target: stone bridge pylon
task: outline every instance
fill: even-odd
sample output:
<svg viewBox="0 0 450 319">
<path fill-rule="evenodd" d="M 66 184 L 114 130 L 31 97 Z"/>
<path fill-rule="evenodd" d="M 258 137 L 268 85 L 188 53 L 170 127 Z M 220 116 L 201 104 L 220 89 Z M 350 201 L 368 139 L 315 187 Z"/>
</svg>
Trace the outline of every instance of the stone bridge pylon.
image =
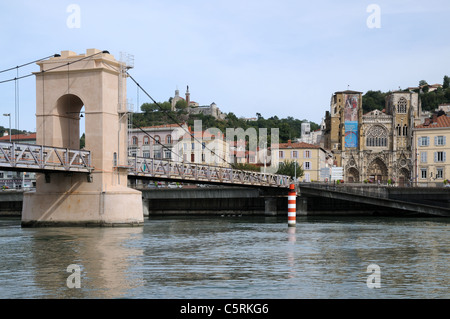
<svg viewBox="0 0 450 319">
<path fill-rule="evenodd" d="M 89 48 L 85 54 L 78 55 L 70 51 L 62 51 L 60 56 L 38 62 L 41 71 L 35 73 L 36 79 L 36 118 L 37 144 L 72 149 L 80 149 L 80 115 L 83 115 L 85 123 L 85 148 L 91 152 L 92 171 L 89 175 L 85 173 L 67 173 L 61 172 L 38 174 L 35 192 L 25 193 L 22 214 L 22 227 L 57 226 L 131 226 L 143 224 L 142 196 L 140 192 L 127 187 L 127 121 L 125 65 L 107 52 Z"/>
</svg>

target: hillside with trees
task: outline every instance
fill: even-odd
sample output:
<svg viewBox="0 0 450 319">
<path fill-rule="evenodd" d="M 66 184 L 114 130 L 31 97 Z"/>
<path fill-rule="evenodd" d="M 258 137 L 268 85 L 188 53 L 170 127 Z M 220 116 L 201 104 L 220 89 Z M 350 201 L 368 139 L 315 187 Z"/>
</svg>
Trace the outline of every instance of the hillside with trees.
<svg viewBox="0 0 450 319">
<path fill-rule="evenodd" d="M 258 132 L 258 128 L 267 128 L 269 137 L 271 128 L 278 128 L 280 142 L 286 142 L 290 139 L 300 138 L 301 133 L 301 123 L 306 121 L 311 123 L 311 131 L 321 128 L 318 124 L 305 120 L 296 119 L 292 117 L 280 118 L 273 116 L 266 119 L 260 113 L 256 113 L 256 120 L 249 120 L 239 117 L 231 112 L 226 114 L 225 120 L 219 120 L 210 115 L 196 114 L 189 114 L 186 110 L 187 106 L 182 103 L 177 103 L 175 112 L 171 110 L 171 105 L 170 101 L 158 103 L 146 103 L 142 104 L 140 113 L 134 113 L 132 117 L 132 122 L 134 127 L 142 127 L 167 124 L 182 123 L 187 123 L 188 126 L 194 127 L 194 120 L 202 120 L 202 128 L 205 130 L 209 128 L 218 128 L 225 134 L 227 128 L 241 128 L 245 130 L 254 127 Z"/>
<path fill-rule="evenodd" d="M 450 78 L 446 75 L 443 79 L 442 87 L 438 87 L 436 90 L 430 90 L 430 86 L 426 80 L 420 80 L 417 88 L 412 89 L 413 92 L 419 93 L 420 98 L 423 111 L 432 111 L 436 109 L 440 104 L 450 103 Z M 368 90 L 362 97 L 362 104 L 363 112 L 366 113 L 376 109 L 381 110 L 385 109 L 385 98 L 390 92 L 385 92 Z M 410 90 L 406 89 L 402 91 L 408 92 Z"/>
<path fill-rule="evenodd" d="M 19 130 L 12 128 L 11 131 L 11 135 L 24 134 L 28 133 L 27 132 L 26 130 Z M 1 126 L 0 127 L 0 137 L 5 135 L 6 134 L 4 133 L 9 134 L 9 128 Z"/>
</svg>

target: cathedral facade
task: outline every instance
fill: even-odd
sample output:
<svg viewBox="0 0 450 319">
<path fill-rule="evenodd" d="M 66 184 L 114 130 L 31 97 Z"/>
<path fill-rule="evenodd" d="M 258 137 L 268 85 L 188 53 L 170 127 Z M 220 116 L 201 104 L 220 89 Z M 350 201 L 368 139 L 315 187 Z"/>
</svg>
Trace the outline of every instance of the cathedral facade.
<svg viewBox="0 0 450 319">
<path fill-rule="evenodd" d="M 384 111 L 376 110 L 363 114 L 362 107 L 362 92 L 346 90 L 348 91 L 335 92 L 331 98 L 330 111 L 326 113 L 324 137 L 325 148 L 331 151 L 334 157 L 334 166 L 344 167 L 344 181 L 349 182 L 358 182 L 387 183 L 392 180 L 402 186 L 409 183 L 413 180 L 414 155 L 412 135 L 412 128 L 420 123 L 421 106 L 418 94 L 411 92 L 392 92 L 387 97 Z"/>
</svg>

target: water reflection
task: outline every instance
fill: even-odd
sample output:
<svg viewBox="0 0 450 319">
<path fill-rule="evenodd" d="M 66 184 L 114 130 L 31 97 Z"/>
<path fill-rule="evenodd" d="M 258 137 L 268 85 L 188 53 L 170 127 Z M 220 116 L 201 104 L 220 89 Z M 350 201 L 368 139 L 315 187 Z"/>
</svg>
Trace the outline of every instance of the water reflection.
<svg viewBox="0 0 450 319">
<path fill-rule="evenodd" d="M 10 222 L 0 218 L 0 298 L 393 298 L 449 298 L 450 271 L 448 267 L 450 260 L 450 237 L 448 232 L 449 220 L 443 219 L 341 218 L 337 219 L 325 218 L 298 217 L 296 227 L 288 227 L 286 218 L 262 217 L 203 217 L 153 218 L 146 220 L 144 227 L 132 228 L 20 228 L 20 220 Z M 81 289 L 70 289 L 66 286 L 67 266 L 73 264 L 81 265 Z M 367 266 L 373 263 L 379 265 L 381 270 L 381 289 L 367 288 Z"/>
<path fill-rule="evenodd" d="M 130 268 L 137 266 L 135 262 L 139 262 L 138 256 L 142 256 L 143 250 L 131 243 L 141 241 L 143 234 L 142 227 L 130 228 L 56 228 L 28 229 L 24 232 L 33 238 L 31 245 L 31 259 L 34 271 L 34 281 L 36 286 L 42 293 L 41 298 L 118 298 L 124 296 L 129 290 L 143 285 L 143 278 L 129 273 Z M 72 264 L 81 266 L 81 288 L 68 288 L 66 282 L 71 273 L 66 272 L 67 267 Z"/>
</svg>

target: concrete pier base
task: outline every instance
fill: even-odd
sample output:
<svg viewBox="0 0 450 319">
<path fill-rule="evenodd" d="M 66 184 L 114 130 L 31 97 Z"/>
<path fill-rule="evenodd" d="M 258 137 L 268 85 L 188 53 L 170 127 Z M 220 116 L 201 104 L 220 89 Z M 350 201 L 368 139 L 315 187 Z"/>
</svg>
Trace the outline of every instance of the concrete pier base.
<svg viewBox="0 0 450 319">
<path fill-rule="evenodd" d="M 123 188 L 104 192 L 40 193 L 32 192 L 24 194 L 24 198 L 22 216 L 22 227 L 76 226 L 140 226 L 144 223 L 141 193 L 131 189 Z"/>
</svg>

